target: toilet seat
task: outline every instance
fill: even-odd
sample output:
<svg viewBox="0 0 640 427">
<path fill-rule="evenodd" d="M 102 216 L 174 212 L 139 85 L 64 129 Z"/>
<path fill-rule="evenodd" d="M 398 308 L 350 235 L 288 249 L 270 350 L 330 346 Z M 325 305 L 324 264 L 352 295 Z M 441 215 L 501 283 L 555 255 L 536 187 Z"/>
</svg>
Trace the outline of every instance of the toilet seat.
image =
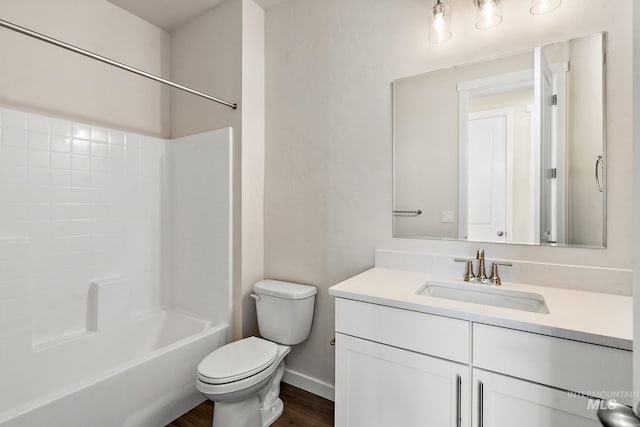
<svg viewBox="0 0 640 427">
<path fill-rule="evenodd" d="M 207 384 L 215 385 L 232 383 L 246 379 L 264 371 L 274 364 L 278 355 L 278 347 L 275 343 L 255 337 L 250 337 L 223 346 L 211 353 L 201 361 L 196 372 L 199 380 Z"/>
</svg>

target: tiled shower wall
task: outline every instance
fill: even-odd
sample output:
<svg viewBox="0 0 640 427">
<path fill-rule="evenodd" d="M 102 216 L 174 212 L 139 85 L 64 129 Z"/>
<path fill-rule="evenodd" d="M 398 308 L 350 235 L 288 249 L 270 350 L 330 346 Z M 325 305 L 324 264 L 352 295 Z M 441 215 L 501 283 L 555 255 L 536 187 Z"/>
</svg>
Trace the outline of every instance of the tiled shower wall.
<svg viewBox="0 0 640 427">
<path fill-rule="evenodd" d="M 32 344 L 38 345 L 86 331 L 87 327 L 89 286 L 93 279 L 124 275 L 129 278 L 134 315 L 161 308 L 161 163 L 164 140 L 91 126 L 8 109 L 0 108 L 0 313 L 9 317 L 1 324 L 31 328 Z"/>
</svg>

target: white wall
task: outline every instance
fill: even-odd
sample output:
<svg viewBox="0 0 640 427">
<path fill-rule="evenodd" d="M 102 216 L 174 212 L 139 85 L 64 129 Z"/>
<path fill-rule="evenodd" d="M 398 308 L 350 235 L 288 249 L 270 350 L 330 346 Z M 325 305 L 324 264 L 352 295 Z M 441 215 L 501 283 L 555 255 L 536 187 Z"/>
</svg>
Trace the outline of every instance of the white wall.
<svg viewBox="0 0 640 427">
<path fill-rule="evenodd" d="M 267 158 L 265 184 L 265 276 L 316 284 L 320 289 L 310 341 L 296 347 L 288 360 L 289 368 L 326 382 L 333 382 L 333 350 L 328 343 L 333 334 L 333 301 L 326 296 L 328 287 L 373 265 L 374 249 L 380 247 L 470 256 L 479 245 L 473 243 L 392 239 L 391 102 L 390 82 L 401 77 L 581 36 L 603 30 L 609 31 L 608 76 L 608 248 L 604 250 L 516 246 L 485 245 L 488 257 L 631 268 L 631 99 L 631 0 L 619 0 L 614 7 L 606 0 L 592 0 L 586 8 L 581 0 L 565 0 L 560 8 L 550 15 L 530 16 L 527 2 L 504 2 L 504 22 L 495 29 L 482 32 L 474 29 L 474 12 L 468 0 L 453 0 L 453 38 L 445 44 L 429 45 L 426 18 L 430 3 L 405 0 L 366 1 L 360 0 L 318 2 L 291 0 L 268 10 L 266 26 Z"/>
<path fill-rule="evenodd" d="M 170 35 L 171 49 L 171 74 L 172 80 L 229 101 L 239 103 L 242 94 L 241 55 L 242 50 L 241 25 L 242 0 L 227 0 L 174 30 Z M 239 129 L 241 121 L 241 112 L 222 105 L 205 100 L 183 92 L 171 89 L 171 135 L 175 138 L 229 126 Z M 241 136 L 236 134 L 236 140 Z"/>
<path fill-rule="evenodd" d="M 169 136 L 169 91 L 161 85 L 126 72 L 5 29 L 0 29 L 0 53 L 3 65 L 0 69 L 0 100 L 2 104 L 47 114 L 73 118 L 85 122 L 158 136 Z M 155 74 L 169 77 L 169 35 L 162 30 L 104 0 L 0 0 L 1 18 Z"/>
<path fill-rule="evenodd" d="M 265 58 L 264 27 L 265 11 L 252 0 L 242 0 L 242 7 L 242 178 L 242 275 L 240 296 L 242 307 L 236 307 L 238 311 L 242 310 L 242 336 L 257 335 L 257 323 L 255 307 L 255 301 L 249 297 L 256 282 L 264 278 L 264 194 L 265 148 Z"/>
<path fill-rule="evenodd" d="M 333 152 L 329 116 L 333 109 L 341 110 L 341 103 L 329 105 L 330 94 L 333 90 L 330 84 L 329 39 L 328 25 L 329 11 L 327 2 L 309 1 L 288 1 L 266 12 L 266 102 L 265 223 L 265 277 L 314 285 L 319 287 L 310 340 L 295 347 L 287 359 L 287 368 L 303 372 L 310 376 L 333 384 L 334 356 L 329 343 L 333 336 L 334 304 L 326 289 L 341 278 L 360 271 L 361 264 L 346 272 L 342 269 L 334 272 L 330 261 L 335 259 L 335 234 L 351 235 L 359 226 L 359 222 L 343 222 L 339 228 L 331 230 L 329 214 L 335 210 L 333 193 L 339 193 L 343 188 L 331 186 L 330 164 L 343 165 L 349 160 L 337 157 Z M 360 220 L 376 213 L 369 210 L 372 206 L 360 212 Z M 367 169 L 376 166 L 365 163 L 361 166 Z M 369 158 L 369 152 L 365 150 L 362 157 Z M 356 193 L 361 190 L 368 191 L 364 188 L 354 188 Z M 367 260 L 373 262 L 373 251 Z M 390 199 L 386 211 L 391 209 Z M 384 89 L 389 90 L 388 81 Z"/>
</svg>

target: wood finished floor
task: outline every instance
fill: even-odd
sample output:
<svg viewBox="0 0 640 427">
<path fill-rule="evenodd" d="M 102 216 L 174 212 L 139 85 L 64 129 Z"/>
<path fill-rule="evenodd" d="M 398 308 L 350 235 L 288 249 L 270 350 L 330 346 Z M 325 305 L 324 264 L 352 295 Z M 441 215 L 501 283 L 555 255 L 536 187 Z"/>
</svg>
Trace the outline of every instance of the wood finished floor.
<svg viewBox="0 0 640 427">
<path fill-rule="evenodd" d="M 334 424 L 334 404 L 330 401 L 290 385 L 282 383 L 280 396 L 284 403 L 284 411 L 281 417 L 271 426 L 276 427 L 332 427 Z M 212 427 L 213 405 L 211 401 L 206 401 L 181 417 L 170 423 L 167 427 Z"/>
</svg>

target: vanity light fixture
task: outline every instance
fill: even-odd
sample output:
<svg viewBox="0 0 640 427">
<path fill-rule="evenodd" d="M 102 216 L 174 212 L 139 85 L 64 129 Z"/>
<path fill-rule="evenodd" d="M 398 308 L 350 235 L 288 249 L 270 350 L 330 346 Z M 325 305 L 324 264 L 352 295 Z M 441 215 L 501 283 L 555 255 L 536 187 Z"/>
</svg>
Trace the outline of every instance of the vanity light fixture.
<svg viewBox="0 0 640 427">
<path fill-rule="evenodd" d="M 442 3 L 442 0 L 436 0 L 435 5 L 430 9 L 429 16 L 429 41 L 435 44 L 444 42 L 448 40 L 452 37 L 451 24 L 451 5 Z M 502 4 L 504 0 L 473 0 L 476 11 L 476 28 L 480 30 L 485 30 L 498 26 L 503 20 L 503 11 Z M 534 15 L 544 14 L 552 11 L 558 8 L 561 4 L 563 0 L 530 0 L 530 13 Z"/>
<path fill-rule="evenodd" d="M 530 13 L 534 15 L 538 15 L 550 12 L 558 8 L 561 4 L 561 0 L 532 0 L 531 3 Z"/>
<path fill-rule="evenodd" d="M 444 4 L 439 0 L 437 0 L 429 15 L 429 39 L 431 43 L 440 43 L 448 40 L 452 37 L 451 26 L 451 9 L 450 5 Z"/>
<path fill-rule="evenodd" d="M 476 28 L 481 30 L 493 28 L 502 22 L 503 19 L 502 14 L 502 0 L 474 0 L 476 8 Z"/>
</svg>

